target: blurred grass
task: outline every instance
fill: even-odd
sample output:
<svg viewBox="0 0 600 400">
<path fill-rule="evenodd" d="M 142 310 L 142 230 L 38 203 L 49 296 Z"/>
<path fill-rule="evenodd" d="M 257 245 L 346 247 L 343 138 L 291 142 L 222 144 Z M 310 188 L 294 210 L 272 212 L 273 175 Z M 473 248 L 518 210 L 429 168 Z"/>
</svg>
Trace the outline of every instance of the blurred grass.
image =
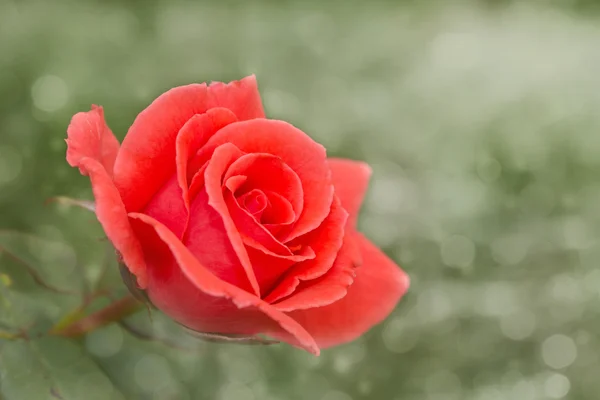
<svg viewBox="0 0 600 400">
<path fill-rule="evenodd" d="M 128 379 L 137 385 L 130 398 L 183 399 L 289 399 L 496 400 L 596 399 L 600 389 L 597 377 L 600 321 L 599 223 L 600 119 L 600 28 L 597 1 L 375 2 L 194 2 L 157 0 L 123 2 L 0 0 L 0 227 L 39 234 L 68 243 L 92 275 L 105 257 L 99 226 L 83 211 L 43 205 L 44 200 L 57 194 L 90 199 L 89 182 L 66 164 L 64 138 L 70 116 L 94 103 L 103 105 L 110 126 L 120 139 L 138 112 L 160 93 L 175 85 L 212 80 L 228 81 L 256 72 L 268 116 L 290 121 L 324 144 L 331 155 L 362 159 L 374 165 L 373 181 L 359 225 L 410 273 L 412 289 L 391 318 L 359 341 L 325 353 L 318 359 L 286 347 L 251 348 L 206 345 L 200 357 L 163 356 L 159 345 L 132 346 L 130 336 L 110 333 L 104 344 L 87 344 L 100 366 L 113 356 L 123 360 L 124 371 L 113 375 L 113 385 Z"/>
</svg>

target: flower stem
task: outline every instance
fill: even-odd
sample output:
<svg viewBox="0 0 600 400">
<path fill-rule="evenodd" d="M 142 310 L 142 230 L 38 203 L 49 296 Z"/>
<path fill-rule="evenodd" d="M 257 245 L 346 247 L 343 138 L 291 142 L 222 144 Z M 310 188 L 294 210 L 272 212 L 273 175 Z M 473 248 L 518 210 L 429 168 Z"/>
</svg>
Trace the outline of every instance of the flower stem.
<svg viewBox="0 0 600 400">
<path fill-rule="evenodd" d="M 56 325 L 50 330 L 49 334 L 58 336 L 69 337 L 77 337 L 99 328 L 120 320 L 133 314 L 145 306 L 131 295 L 126 296 L 113 302 L 107 306 L 91 314 L 81 317 L 79 313 L 73 313 L 72 318 L 68 318 L 64 319 Z"/>
</svg>

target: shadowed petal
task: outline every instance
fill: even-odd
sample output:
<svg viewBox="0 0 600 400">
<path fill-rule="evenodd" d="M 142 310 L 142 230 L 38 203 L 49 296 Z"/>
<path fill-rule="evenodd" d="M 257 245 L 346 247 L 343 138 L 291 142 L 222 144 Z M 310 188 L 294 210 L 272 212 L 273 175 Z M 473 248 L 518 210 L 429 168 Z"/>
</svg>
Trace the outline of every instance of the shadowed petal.
<svg viewBox="0 0 600 400">
<path fill-rule="evenodd" d="M 322 276 L 313 280 L 300 282 L 291 295 L 274 304 L 274 307 L 282 311 L 290 311 L 306 309 L 325 306 L 335 302 L 344 297 L 347 293 L 348 289 L 353 282 L 355 275 L 355 269 L 359 266 L 355 264 L 354 253 L 354 249 L 355 243 L 351 240 L 346 240 L 338 253 L 333 266 Z"/>
<path fill-rule="evenodd" d="M 317 229 L 297 239 L 298 243 L 310 243 L 312 248 L 316 255 L 314 259 L 304 261 L 295 265 L 287 272 L 281 281 L 266 298 L 266 301 L 272 303 L 291 295 L 301 282 L 312 280 L 324 275 L 332 266 L 343 243 L 344 235 L 344 229 L 348 216 L 347 212 L 342 208 L 338 199 L 334 197 L 329 215 Z"/>
<path fill-rule="evenodd" d="M 222 216 L 209 204 L 206 188 L 202 188 L 191 204 L 191 209 L 189 225 L 183 241 L 184 244 L 200 262 L 216 276 L 223 280 L 254 294 L 251 283 L 225 228 Z"/>
<path fill-rule="evenodd" d="M 254 295 L 221 280 L 208 271 L 179 240 L 173 233 L 157 221 L 143 214 L 131 213 L 130 217 L 135 221 L 134 226 L 136 233 L 142 240 L 145 256 L 149 266 L 149 278 L 148 293 L 153 303 L 171 317 L 189 328 L 202 332 L 229 334 L 244 334 L 249 335 L 263 333 L 302 348 L 318 356 L 319 349 L 310 335 L 294 320 Z"/>
<path fill-rule="evenodd" d="M 251 286 L 256 295 L 260 297 L 260 289 L 245 247 L 239 232 L 229 213 L 228 208 L 223 195 L 222 180 L 227 169 L 232 163 L 244 154 L 233 144 L 227 143 L 217 148 L 214 152 L 205 170 L 205 186 L 208 197 L 208 204 L 216 210 L 221 215 L 224 226 L 230 241 L 245 271 Z"/>
<path fill-rule="evenodd" d="M 180 188 L 178 184 L 177 176 L 173 175 L 156 193 L 144 209 L 143 213 L 151 216 L 165 225 L 179 237 L 182 238 L 187 225 L 189 214 L 182 197 Z"/>
</svg>

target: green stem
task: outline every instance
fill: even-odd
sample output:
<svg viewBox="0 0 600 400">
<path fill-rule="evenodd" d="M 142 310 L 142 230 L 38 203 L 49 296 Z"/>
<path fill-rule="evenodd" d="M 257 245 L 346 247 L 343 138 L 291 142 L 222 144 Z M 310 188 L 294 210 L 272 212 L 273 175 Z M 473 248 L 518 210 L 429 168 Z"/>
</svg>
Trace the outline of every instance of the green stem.
<svg viewBox="0 0 600 400">
<path fill-rule="evenodd" d="M 80 310 L 75 310 L 72 316 L 69 315 L 51 329 L 49 334 L 58 336 L 69 337 L 76 337 L 84 335 L 89 332 L 99 328 L 121 320 L 126 317 L 131 315 L 143 308 L 144 304 L 130 295 L 126 296 L 91 314 L 80 318 Z"/>
</svg>

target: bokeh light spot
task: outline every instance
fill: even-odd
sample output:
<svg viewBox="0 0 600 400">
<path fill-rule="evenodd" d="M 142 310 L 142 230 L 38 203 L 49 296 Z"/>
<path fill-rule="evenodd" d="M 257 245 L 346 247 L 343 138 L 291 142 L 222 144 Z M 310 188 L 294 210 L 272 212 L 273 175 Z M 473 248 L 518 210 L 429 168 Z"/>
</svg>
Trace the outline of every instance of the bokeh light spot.
<svg viewBox="0 0 600 400">
<path fill-rule="evenodd" d="M 556 369 L 560 369 L 565 368 L 572 364 L 577 359 L 577 348 L 575 342 L 568 336 L 560 334 L 556 334 L 546 339 L 542 345 L 542 356 L 545 363 L 550 367 Z"/>
<path fill-rule="evenodd" d="M 46 75 L 37 79 L 32 86 L 31 93 L 34 104 L 39 110 L 46 112 L 54 112 L 65 106 L 69 97 L 68 87 L 63 79 L 54 75 Z"/>
<path fill-rule="evenodd" d="M 123 343 L 123 333 L 121 328 L 117 324 L 112 324 L 102 329 L 91 331 L 85 338 L 85 344 L 87 349 L 93 354 L 99 357 L 110 357 L 116 354 L 121 350 Z"/>
<path fill-rule="evenodd" d="M 571 385 L 570 384 L 570 380 L 565 376 L 561 374 L 557 373 L 552 373 L 546 380 L 544 386 L 544 391 L 547 396 L 554 399 L 560 399 L 564 397 L 569 393 Z"/>
</svg>

